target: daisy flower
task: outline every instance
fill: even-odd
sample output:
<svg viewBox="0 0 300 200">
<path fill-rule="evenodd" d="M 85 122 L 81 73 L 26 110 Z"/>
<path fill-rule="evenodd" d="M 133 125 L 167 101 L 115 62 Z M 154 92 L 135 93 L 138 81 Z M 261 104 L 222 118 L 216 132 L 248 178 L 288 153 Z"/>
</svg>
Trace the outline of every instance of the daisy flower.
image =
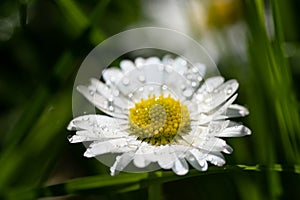
<svg viewBox="0 0 300 200">
<path fill-rule="evenodd" d="M 189 165 L 200 171 L 205 171 L 208 167 L 208 162 L 214 165 L 221 166 L 225 164 L 223 153 L 229 154 L 233 151 L 223 138 L 250 135 L 251 131 L 243 125 L 229 120 L 229 118 L 242 117 L 249 113 L 245 107 L 233 103 L 237 97 L 238 82 L 234 79 L 224 82 L 224 78 L 220 76 L 209 77 L 204 79 L 206 68 L 203 64 L 193 66 L 180 57 L 174 58 L 166 56 L 161 60 L 153 56 L 147 59 L 137 58 L 134 62 L 127 60 L 121 61 L 120 68 L 113 67 L 105 70 L 102 75 L 104 81 L 92 78 L 89 86 L 78 86 L 78 90 L 85 98 L 106 115 L 96 114 L 85 115 L 77 117 L 70 122 L 68 129 L 77 133 L 69 138 L 70 143 L 85 142 L 87 149 L 83 156 L 92 157 L 110 154 L 115 156 L 114 161 L 110 169 L 112 176 L 121 171 L 125 171 L 128 166 L 133 166 L 137 169 L 146 169 L 150 171 L 158 168 L 148 166 L 154 166 L 164 169 L 171 169 L 178 175 L 185 175 L 189 169 Z"/>
</svg>

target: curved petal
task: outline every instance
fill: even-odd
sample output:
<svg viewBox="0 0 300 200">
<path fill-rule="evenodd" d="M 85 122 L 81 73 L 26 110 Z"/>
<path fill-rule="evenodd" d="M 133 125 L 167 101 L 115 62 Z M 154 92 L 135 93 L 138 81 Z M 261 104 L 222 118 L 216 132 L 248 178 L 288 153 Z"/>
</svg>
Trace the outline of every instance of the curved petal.
<svg viewBox="0 0 300 200">
<path fill-rule="evenodd" d="M 205 157 L 203 153 L 198 150 L 198 149 L 195 148 L 188 151 L 187 154 L 186 158 L 189 163 L 196 169 L 200 171 L 206 171 L 208 167 L 208 165 L 205 159 Z"/>
<path fill-rule="evenodd" d="M 171 169 L 173 166 L 177 156 L 176 155 L 175 151 L 168 145 L 164 146 L 163 146 L 157 149 L 155 153 L 157 154 L 158 160 L 159 161 L 157 161 L 160 167 L 164 169 Z"/>
<path fill-rule="evenodd" d="M 213 164 L 217 166 L 222 166 L 226 163 L 225 160 L 224 155 L 223 157 L 222 153 L 218 152 L 213 152 L 209 154 L 208 153 L 206 160 Z"/>
<path fill-rule="evenodd" d="M 122 60 L 120 63 L 120 67 L 122 70 L 124 74 L 129 72 L 135 69 L 135 64 L 130 60 Z"/>
<path fill-rule="evenodd" d="M 116 157 L 116 160 L 112 167 L 110 168 L 111 174 L 112 176 L 116 175 L 119 171 L 121 171 L 131 162 L 134 157 L 134 154 L 132 152 L 128 152 Z"/>
<path fill-rule="evenodd" d="M 231 126 L 228 127 L 222 131 L 221 131 L 217 134 L 216 135 L 216 136 L 221 137 L 240 137 L 242 136 L 251 135 L 251 130 L 245 126 L 243 125 L 231 122 Z"/>
<path fill-rule="evenodd" d="M 231 104 L 233 105 L 230 105 L 227 109 L 224 114 L 225 115 L 229 118 L 242 117 L 243 117 L 249 114 L 249 113 L 248 109 L 243 106 L 235 104 Z"/>
<path fill-rule="evenodd" d="M 151 162 L 156 162 L 156 157 L 154 154 L 155 149 L 156 147 L 152 145 L 147 144 L 149 143 L 142 142 L 135 153 L 134 159 L 133 162 L 136 167 L 143 168 L 147 167 Z"/>
<path fill-rule="evenodd" d="M 107 85 L 116 84 L 120 81 L 123 76 L 123 74 L 121 70 L 115 67 L 110 67 L 112 68 L 108 68 L 104 70 L 102 74 L 103 78 L 105 81 Z"/>
<path fill-rule="evenodd" d="M 187 174 L 189 170 L 188 165 L 185 159 L 181 158 L 177 158 L 175 161 L 173 166 L 172 169 L 177 175 L 183 175 Z"/>
</svg>

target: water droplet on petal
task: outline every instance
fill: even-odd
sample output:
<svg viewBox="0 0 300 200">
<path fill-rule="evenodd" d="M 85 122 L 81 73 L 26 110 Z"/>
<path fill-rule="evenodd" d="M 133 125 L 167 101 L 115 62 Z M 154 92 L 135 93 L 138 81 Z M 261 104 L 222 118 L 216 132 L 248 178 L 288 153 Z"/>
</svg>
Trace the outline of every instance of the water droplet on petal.
<svg viewBox="0 0 300 200">
<path fill-rule="evenodd" d="M 144 75 L 140 75 L 138 78 L 140 82 L 145 82 L 145 76 Z"/>
<path fill-rule="evenodd" d="M 113 91 L 113 95 L 115 96 L 119 96 L 119 92 L 120 94 L 119 89 L 118 91 L 117 89 Z"/>
<path fill-rule="evenodd" d="M 194 81 L 191 83 L 192 87 L 196 87 L 197 85 L 198 84 Z"/>
<path fill-rule="evenodd" d="M 193 93 L 193 90 L 191 89 L 186 89 L 183 93 L 184 96 L 187 97 L 191 97 Z"/>
<path fill-rule="evenodd" d="M 122 82 L 125 86 L 129 84 L 130 82 L 131 81 L 127 78 L 124 78 Z"/>
<path fill-rule="evenodd" d="M 193 66 L 192 71 L 193 73 L 197 73 L 198 71 L 198 69 L 194 67 Z"/>
<path fill-rule="evenodd" d="M 95 93 L 95 91 L 90 90 L 89 93 L 92 97 Z"/>
<path fill-rule="evenodd" d="M 226 94 L 229 95 L 233 92 L 233 90 L 231 86 L 229 86 L 226 90 Z"/>
<path fill-rule="evenodd" d="M 162 85 L 162 89 L 165 90 L 168 88 L 167 85 Z"/>
<path fill-rule="evenodd" d="M 181 85 L 181 89 L 184 90 L 186 89 L 186 85 Z"/>
<path fill-rule="evenodd" d="M 194 77 L 190 74 L 189 74 L 185 77 L 190 80 Z"/>
<path fill-rule="evenodd" d="M 113 76 L 111 76 L 110 79 L 110 81 L 114 83 L 116 80 L 117 79 Z"/>
<path fill-rule="evenodd" d="M 193 162 L 194 160 L 195 162 L 195 160 L 194 156 L 189 155 L 189 160 Z"/>
<path fill-rule="evenodd" d="M 112 111 L 114 110 L 114 107 L 113 106 L 109 106 L 109 110 Z"/>
<path fill-rule="evenodd" d="M 132 98 L 133 96 L 132 92 L 131 94 L 130 92 L 128 95 L 129 98 Z"/>
</svg>

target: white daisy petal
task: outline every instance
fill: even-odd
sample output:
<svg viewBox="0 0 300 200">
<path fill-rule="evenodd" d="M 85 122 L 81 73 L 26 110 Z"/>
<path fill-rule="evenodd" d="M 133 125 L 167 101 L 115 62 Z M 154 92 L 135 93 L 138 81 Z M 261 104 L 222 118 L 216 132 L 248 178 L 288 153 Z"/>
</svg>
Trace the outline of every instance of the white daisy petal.
<svg viewBox="0 0 300 200">
<path fill-rule="evenodd" d="M 209 125 L 208 124 L 207 133 L 212 135 L 217 136 L 229 125 L 230 121 L 228 120 L 224 121 L 226 120 L 220 120 L 216 121 L 211 121 Z"/>
<path fill-rule="evenodd" d="M 156 156 L 154 155 L 154 151 L 155 147 L 144 142 L 137 148 L 139 149 L 135 152 L 135 156 L 133 162 L 136 167 L 143 168 L 147 167 L 151 162 L 156 162 Z"/>
<path fill-rule="evenodd" d="M 198 148 L 208 152 L 222 151 L 228 153 L 232 152 L 230 150 L 230 149 L 224 140 L 219 138 L 213 137 L 208 137 L 207 135 L 207 141 L 202 140 L 204 139 L 195 138 L 193 141 L 192 145 Z"/>
<path fill-rule="evenodd" d="M 243 106 L 235 104 L 231 104 L 225 112 L 225 115 L 229 118 L 239 117 L 243 117 L 249 114 L 249 113 L 248 109 Z"/>
<path fill-rule="evenodd" d="M 206 160 L 213 164 L 217 166 L 222 166 L 226 163 L 225 160 L 224 156 L 220 153 L 218 152 L 215 152 L 208 154 L 206 158 Z"/>
<path fill-rule="evenodd" d="M 81 135 L 73 135 L 73 136 L 69 138 L 69 142 L 72 143 L 77 143 L 89 141 L 93 141 L 98 140 L 98 137 L 89 137 Z M 78 132 L 80 132 L 79 130 Z M 86 132 L 85 130 L 84 132 Z"/>
<path fill-rule="evenodd" d="M 112 92 L 110 88 L 105 84 L 97 79 L 93 78 L 91 78 L 91 86 L 93 86 L 97 92 L 101 94 L 107 99 L 111 98 L 112 96 Z M 92 91 L 91 89 L 90 91 Z"/>
<path fill-rule="evenodd" d="M 244 125 L 236 124 L 235 125 L 228 127 L 224 130 L 215 136 L 222 137 L 239 137 L 249 135 L 251 135 L 251 130 L 245 126 Z"/>
<path fill-rule="evenodd" d="M 175 161 L 173 166 L 172 169 L 177 175 L 183 175 L 187 174 L 189 169 L 188 166 L 187 161 L 186 163 L 185 159 L 179 158 L 178 157 Z"/>
<path fill-rule="evenodd" d="M 135 64 L 130 60 L 124 60 L 120 62 L 120 67 L 124 73 L 124 74 L 129 72 L 135 69 Z"/>
<path fill-rule="evenodd" d="M 116 157 L 116 160 L 112 167 L 110 169 L 112 177 L 113 176 L 120 171 L 121 171 L 131 162 L 134 157 L 134 153 L 130 152 L 128 152 Z"/>
<path fill-rule="evenodd" d="M 196 95 L 195 97 L 198 102 L 198 112 L 205 113 L 209 112 L 217 107 L 223 103 L 234 94 L 238 87 L 238 84 L 236 80 L 230 80 L 216 88 L 214 91 L 210 92 L 205 95 L 201 94 Z"/>
<path fill-rule="evenodd" d="M 172 66 L 174 67 L 174 71 L 175 69 L 179 74 L 184 75 L 188 70 L 187 61 L 181 58 L 182 57 L 178 57 L 173 61 Z"/>
<path fill-rule="evenodd" d="M 224 81 L 224 78 L 220 76 L 217 76 L 213 77 L 207 78 L 200 88 L 197 90 L 197 94 L 199 94 L 211 92 L 216 88 L 221 85 Z"/>
<path fill-rule="evenodd" d="M 91 91 L 85 86 L 78 86 L 77 89 L 81 94 L 95 106 L 102 111 L 114 117 L 126 119 L 127 117 L 127 112 L 124 111 L 124 107 L 123 109 L 118 107 L 119 106 L 114 105 L 114 102 L 106 99 L 104 96 L 98 93 Z"/>
<path fill-rule="evenodd" d="M 108 68 L 104 70 L 103 74 L 102 74 L 104 79 L 106 83 L 106 84 L 110 85 L 112 84 L 116 84 L 120 81 L 123 76 L 123 74 L 121 70 L 115 67 L 111 67 L 113 68 Z"/>
<path fill-rule="evenodd" d="M 134 62 L 137 68 L 139 68 L 143 67 L 143 66 L 145 63 L 145 59 L 140 57 L 136 58 Z"/>
<path fill-rule="evenodd" d="M 88 155 L 92 155 L 95 156 L 104 154 L 109 153 L 121 153 L 130 151 L 134 151 L 137 147 L 138 143 L 134 144 L 134 142 L 131 142 L 130 139 L 126 138 L 118 138 L 116 139 L 111 139 L 106 141 L 102 141 L 96 142 L 91 144 L 87 150 L 88 154 Z"/>
<path fill-rule="evenodd" d="M 147 58 L 144 64 L 145 65 L 160 64 L 161 64 L 161 62 L 159 58 L 155 57 L 149 57 L 151 58 Z"/>
<path fill-rule="evenodd" d="M 177 157 L 174 151 L 170 146 L 166 146 L 162 148 L 159 148 L 156 152 L 156 153 L 158 156 L 158 163 L 161 168 L 166 169 L 171 169 L 173 167 L 175 160 Z"/>
<path fill-rule="evenodd" d="M 108 103 L 111 104 L 104 107 L 112 112 L 111 111 L 109 107 L 110 106 L 112 106 L 119 110 L 113 112 L 117 112 L 128 113 L 128 108 L 130 105 L 128 104 L 128 100 L 124 100 L 124 97 L 120 96 L 121 95 L 119 90 L 118 89 L 114 87 L 108 86 L 102 82 L 94 78 L 91 78 L 91 84 L 88 88 L 90 95 L 93 96 L 92 94 L 95 93 L 97 93 L 102 96 L 107 100 L 104 101 Z"/>
<path fill-rule="evenodd" d="M 186 158 L 189 163 L 196 169 L 200 171 L 206 171 L 208 166 L 208 165 L 203 154 L 204 153 L 202 153 L 197 149 L 192 149 L 188 151 L 187 154 Z"/>
</svg>

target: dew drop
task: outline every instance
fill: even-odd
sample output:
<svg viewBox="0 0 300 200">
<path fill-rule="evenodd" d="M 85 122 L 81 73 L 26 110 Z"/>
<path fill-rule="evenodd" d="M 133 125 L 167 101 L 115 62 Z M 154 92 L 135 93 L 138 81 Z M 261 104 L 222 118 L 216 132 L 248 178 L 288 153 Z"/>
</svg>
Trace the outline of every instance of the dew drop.
<svg viewBox="0 0 300 200">
<path fill-rule="evenodd" d="M 122 82 L 126 87 L 129 83 L 130 81 L 128 78 L 124 78 Z"/>
<path fill-rule="evenodd" d="M 140 75 L 138 78 L 140 82 L 145 82 L 145 76 L 144 75 Z"/>
<path fill-rule="evenodd" d="M 168 88 L 167 85 L 162 85 L 162 89 L 165 90 Z"/>
<path fill-rule="evenodd" d="M 90 89 L 89 94 L 93 96 L 95 93 L 96 92 L 91 90 Z"/>
<path fill-rule="evenodd" d="M 205 99 L 204 102 L 204 103 L 208 104 L 212 102 L 212 97 L 209 97 Z"/>
<path fill-rule="evenodd" d="M 131 94 L 130 92 L 128 95 L 129 98 L 132 98 L 133 96 L 132 92 Z"/>
<path fill-rule="evenodd" d="M 112 111 L 114 111 L 114 107 L 113 106 L 109 106 L 109 110 Z"/>
<path fill-rule="evenodd" d="M 195 160 L 195 158 L 194 157 L 190 155 L 189 158 L 190 161 L 194 162 Z"/>
<path fill-rule="evenodd" d="M 110 81 L 114 83 L 116 80 L 117 79 L 113 76 L 111 76 L 110 79 Z"/>
<path fill-rule="evenodd" d="M 181 90 L 185 90 L 186 89 L 186 85 L 181 85 Z"/>
<path fill-rule="evenodd" d="M 139 90 L 141 93 L 144 89 L 144 87 L 140 87 Z"/>
<path fill-rule="evenodd" d="M 193 66 L 192 71 L 193 73 L 197 73 L 198 71 L 198 69 L 194 67 Z"/>
<path fill-rule="evenodd" d="M 194 81 L 191 83 L 192 87 L 196 87 L 197 85 L 198 84 Z"/>
<path fill-rule="evenodd" d="M 204 79 L 200 76 L 198 76 L 197 79 L 198 81 L 202 81 Z"/>
<path fill-rule="evenodd" d="M 193 93 L 193 90 L 191 89 L 186 89 L 183 93 L 184 96 L 187 97 L 191 97 Z"/>
<path fill-rule="evenodd" d="M 118 91 L 117 89 L 113 91 L 113 95 L 115 96 L 119 96 L 120 93 L 119 90 Z"/>
<path fill-rule="evenodd" d="M 185 77 L 190 80 L 194 77 L 190 74 L 189 74 Z"/>
<path fill-rule="evenodd" d="M 233 90 L 231 86 L 229 86 L 226 90 L 226 94 L 229 95 L 233 92 Z"/>
</svg>

